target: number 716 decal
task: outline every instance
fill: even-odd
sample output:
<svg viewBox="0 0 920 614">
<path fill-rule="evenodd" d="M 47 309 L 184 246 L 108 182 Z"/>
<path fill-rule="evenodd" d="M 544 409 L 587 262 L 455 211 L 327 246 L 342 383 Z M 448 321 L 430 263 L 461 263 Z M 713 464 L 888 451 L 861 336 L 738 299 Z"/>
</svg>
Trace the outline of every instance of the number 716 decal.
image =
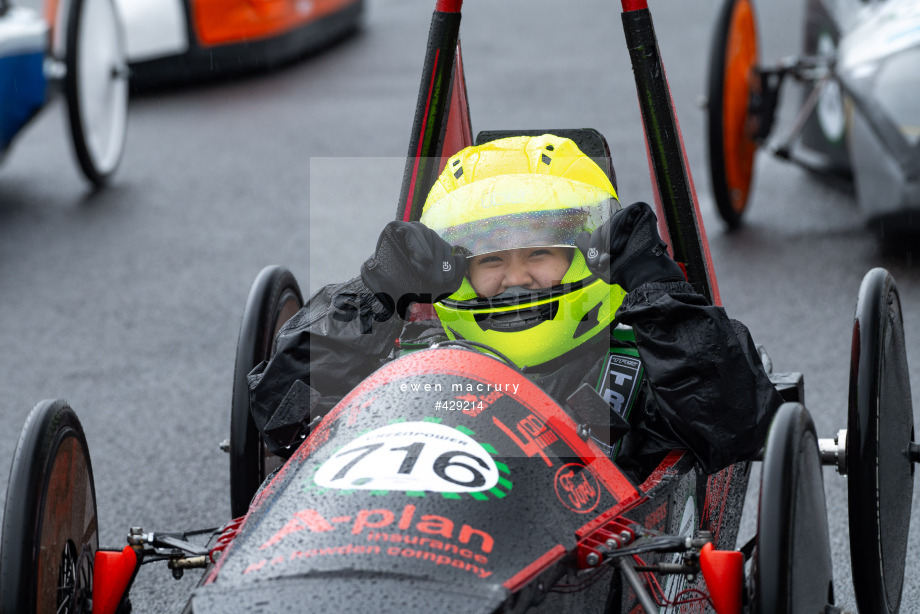
<svg viewBox="0 0 920 614">
<path fill-rule="evenodd" d="M 369 490 L 424 491 L 461 493 L 489 490 L 497 485 L 499 478 L 499 470 L 491 456 L 481 445 L 467 435 L 449 426 L 426 422 L 406 422 L 388 425 L 365 433 L 334 453 L 315 473 L 314 482 L 321 487 L 346 490 L 360 489 Z"/>
</svg>

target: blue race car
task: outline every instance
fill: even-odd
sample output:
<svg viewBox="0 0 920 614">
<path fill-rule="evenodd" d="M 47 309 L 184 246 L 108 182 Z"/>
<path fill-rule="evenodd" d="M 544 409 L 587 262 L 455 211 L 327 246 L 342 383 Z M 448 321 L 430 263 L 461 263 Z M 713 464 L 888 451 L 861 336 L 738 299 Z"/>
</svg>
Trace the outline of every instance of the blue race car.
<svg viewBox="0 0 920 614">
<path fill-rule="evenodd" d="M 65 95 L 74 151 L 82 171 L 89 181 L 98 186 L 105 184 L 120 163 L 125 141 L 128 95 L 127 80 L 128 74 L 122 24 L 115 4 L 110 0 L 48 0 L 45 9 L 47 19 L 30 9 L 13 6 L 10 0 L 0 0 L 0 157 L 6 154 L 18 134 L 62 89 Z"/>
</svg>

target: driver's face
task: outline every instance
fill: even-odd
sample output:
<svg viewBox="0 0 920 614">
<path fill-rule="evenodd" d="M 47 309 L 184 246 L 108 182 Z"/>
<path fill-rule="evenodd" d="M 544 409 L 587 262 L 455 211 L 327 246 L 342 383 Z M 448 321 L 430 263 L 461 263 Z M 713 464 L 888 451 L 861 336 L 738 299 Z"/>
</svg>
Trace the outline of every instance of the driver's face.
<svg viewBox="0 0 920 614">
<path fill-rule="evenodd" d="M 519 286 L 531 290 L 546 288 L 559 284 L 570 266 L 572 253 L 571 248 L 559 247 L 530 247 L 495 252 L 471 258 L 468 271 L 469 280 L 480 297 L 491 297 L 501 293 L 514 286 Z"/>
</svg>

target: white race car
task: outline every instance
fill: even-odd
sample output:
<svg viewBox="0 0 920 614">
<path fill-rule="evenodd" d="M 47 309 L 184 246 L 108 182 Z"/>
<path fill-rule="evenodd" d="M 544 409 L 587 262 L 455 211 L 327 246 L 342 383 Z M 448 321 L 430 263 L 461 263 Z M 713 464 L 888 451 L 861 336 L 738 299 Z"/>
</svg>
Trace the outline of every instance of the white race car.
<svg viewBox="0 0 920 614">
<path fill-rule="evenodd" d="M 207 77 L 273 66 L 318 50 L 356 31 L 363 7 L 363 0 L 115 0 L 126 24 L 128 55 L 134 83 L 140 87 Z"/>
</svg>

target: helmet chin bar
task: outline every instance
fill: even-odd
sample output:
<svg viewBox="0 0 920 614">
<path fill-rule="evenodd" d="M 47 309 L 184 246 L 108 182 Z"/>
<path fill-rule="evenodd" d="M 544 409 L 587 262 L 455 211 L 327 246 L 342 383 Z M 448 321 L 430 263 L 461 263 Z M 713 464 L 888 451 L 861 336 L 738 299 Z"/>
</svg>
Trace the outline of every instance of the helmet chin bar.
<svg viewBox="0 0 920 614">
<path fill-rule="evenodd" d="M 556 285 L 548 288 L 532 289 L 527 289 L 520 286 L 515 286 L 507 289 L 503 292 L 490 297 L 479 297 L 463 300 L 459 300 L 451 298 L 443 299 L 440 303 L 455 309 L 468 309 L 472 310 L 490 308 L 513 307 L 520 304 L 557 299 L 570 292 L 578 290 L 598 280 L 594 274 L 580 280 Z"/>
<path fill-rule="evenodd" d="M 559 307 L 559 301 L 554 301 L 509 312 L 477 314 L 474 319 L 483 331 L 491 330 L 513 332 L 520 332 L 534 327 L 555 317 Z"/>
<path fill-rule="evenodd" d="M 482 313 L 474 316 L 475 321 L 483 331 L 492 330 L 500 332 L 518 332 L 530 329 L 544 322 L 554 318 L 558 310 L 559 304 L 557 300 L 551 302 L 522 308 L 522 309 L 497 313 Z M 543 288 L 534 290 L 525 288 L 521 286 L 513 286 L 487 300 L 500 304 L 508 304 L 523 303 L 531 304 L 544 298 L 550 288 Z"/>
<path fill-rule="evenodd" d="M 517 298 L 523 296 L 531 296 L 536 291 L 525 288 L 522 286 L 513 286 L 508 288 L 503 292 L 498 294 L 491 298 L 501 299 L 506 298 Z M 537 292 L 544 289 L 537 289 Z"/>
</svg>

